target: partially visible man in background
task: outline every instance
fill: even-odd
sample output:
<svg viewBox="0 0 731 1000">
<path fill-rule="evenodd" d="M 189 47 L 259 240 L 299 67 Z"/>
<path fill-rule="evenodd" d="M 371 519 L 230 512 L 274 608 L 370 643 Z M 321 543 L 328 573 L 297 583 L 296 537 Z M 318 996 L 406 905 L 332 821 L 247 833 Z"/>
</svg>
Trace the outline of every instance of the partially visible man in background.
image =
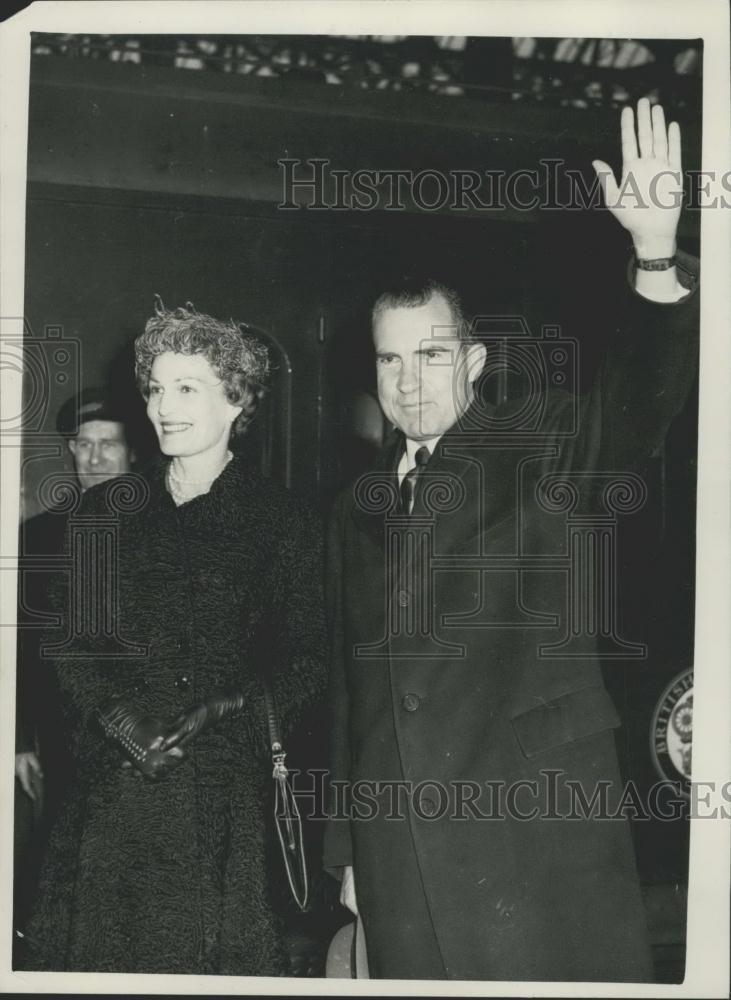
<svg viewBox="0 0 731 1000">
<path fill-rule="evenodd" d="M 91 389 L 66 402 L 59 413 L 58 432 L 67 437 L 67 444 L 73 459 L 76 474 L 82 490 L 128 471 L 134 459 L 134 454 L 128 442 L 124 418 L 102 390 Z M 75 424 L 79 430 L 74 434 Z"/>
<path fill-rule="evenodd" d="M 35 884 L 35 875 L 50 824 L 64 788 L 68 764 L 64 751 L 52 678 L 44 669 L 40 651 L 40 629 L 32 621 L 47 612 L 47 596 L 53 569 L 42 562 L 59 554 L 62 549 L 69 511 L 66 505 L 47 509 L 21 523 L 19 535 L 19 607 L 18 614 L 15 771 L 16 778 L 14 886 L 15 926 L 21 925 L 26 906 Z M 127 420 L 121 406 L 106 389 L 88 388 L 69 398 L 59 410 L 56 423 L 58 433 L 64 437 L 73 462 L 75 483 L 82 493 L 92 486 L 129 471 L 136 457 L 128 439 Z"/>
</svg>

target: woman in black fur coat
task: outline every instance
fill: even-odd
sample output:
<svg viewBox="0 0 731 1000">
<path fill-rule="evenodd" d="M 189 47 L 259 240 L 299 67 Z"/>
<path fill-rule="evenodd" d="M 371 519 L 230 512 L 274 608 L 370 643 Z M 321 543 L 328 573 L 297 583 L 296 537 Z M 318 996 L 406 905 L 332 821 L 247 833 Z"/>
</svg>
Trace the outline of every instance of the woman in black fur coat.
<svg viewBox="0 0 731 1000">
<path fill-rule="evenodd" d="M 278 975 L 286 970 L 280 931 L 271 907 L 265 852 L 271 779 L 262 678 L 267 677 L 285 736 L 298 715 L 323 694 L 325 663 L 318 518 L 231 453 L 228 440 L 250 422 L 269 375 L 266 347 L 232 323 L 221 323 L 190 308 L 169 312 L 159 306 L 136 343 L 136 373 L 163 454 L 139 476 L 128 475 L 90 489 L 83 497 L 77 529 L 71 607 L 78 609 L 95 571 L 93 560 L 104 550 L 109 581 L 118 562 L 118 586 L 101 588 L 100 626 L 92 636 L 90 612 L 75 616 L 85 627 L 55 651 L 54 660 L 76 766 L 76 781 L 54 830 L 44 869 L 35 913 L 27 929 L 27 968 L 61 971 Z M 114 540 L 95 550 L 92 538 Z"/>
</svg>

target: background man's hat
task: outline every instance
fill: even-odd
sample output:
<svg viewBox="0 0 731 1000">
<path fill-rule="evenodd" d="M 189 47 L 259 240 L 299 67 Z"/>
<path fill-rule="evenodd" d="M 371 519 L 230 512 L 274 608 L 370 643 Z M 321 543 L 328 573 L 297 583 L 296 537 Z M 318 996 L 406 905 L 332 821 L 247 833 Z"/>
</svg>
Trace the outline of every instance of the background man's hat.
<svg viewBox="0 0 731 1000">
<path fill-rule="evenodd" d="M 103 388 L 95 387 L 85 389 L 66 400 L 59 410 L 56 423 L 58 432 L 65 436 L 75 436 L 81 424 L 94 420 L 104 420 L 125 423 L 126 419 L 122 408 L 109 392 Z"/>
</svg>

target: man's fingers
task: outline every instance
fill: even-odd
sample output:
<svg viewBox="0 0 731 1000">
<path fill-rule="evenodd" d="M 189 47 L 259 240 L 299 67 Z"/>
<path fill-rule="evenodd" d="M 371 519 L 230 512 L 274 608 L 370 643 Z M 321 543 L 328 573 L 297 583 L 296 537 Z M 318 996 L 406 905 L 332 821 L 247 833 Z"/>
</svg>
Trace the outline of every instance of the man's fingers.
<svg viewBox="0 0 731 1000">
<path fill-rule="evenodd" d="M 671 169 L 678 171 L 682 171 L 681 154 L 681 138 L 679 126 L 677 122 L 671 122 L 668 131 L 668 161 Z"/>
<path fill-rule="evenodd" d="M 24 792 L 31 800 L 35 801 L 36 797 L 35 791 L 29 778 L 28 772 L 24 769 L 18 776 L 22 788 Z"/>
<path fill-rule="evenodd" d="M 653 156 L 653 134 L 649 101 L 645 98 L 638 100 L 637 111 L 637 130 L 638 134 L 640 155 L 648 158 Z"/>
<path fill-rule="evenodd" d="M 658 159 L 667 160 L 668 154 L 668 140 L 664 112 L 662 106 L 658 104 L 652 107 L 652 129 L 654 154 Z"/>
<path fill-rule="evenodd" d="M 35 801 L 37 797 L 36 788 L 36 782 L 42 781 L 43 775 L 39 759 L 34 752 L 23 752 L 15 755 L 15 775 L 20 784 L 23 791 L 31 800 Z"/>
<path fill-rule="evenodd" d="M 28 763 L 30 767 L 40 779 L 43 777 L 43 773 L 41 764 L 39 759 L 35 753 L 29 753 L 27 759 Z"/>
<path fill-rule="evenodd" d="M 19 780 L 24 776 L 26 780 L 30 780 L 30 771 L 33 771 L 39 779 L 43 779 L 43 773 L 40 761 L 35 752 L 22 752 L 15 755 L 15 773 Z"/>
<path fill-rule="evenodd" d="M 615 205 L 618 199 L 619 193 L 618 187 L 611 167 L 603 161 L 597 160 L 593 160 L 592 165 L 597 175 L 607 207 L 611 207 Z"/>
<path fill-rule="evenodd" d="M 627 106 L 623 110 L 621 116 L 621 141 L 623 161 L 626 164 L 630 161 L 638 158 L 638 154 L 634 123 L 634 114 L 631 107 Z"/>
</svg>

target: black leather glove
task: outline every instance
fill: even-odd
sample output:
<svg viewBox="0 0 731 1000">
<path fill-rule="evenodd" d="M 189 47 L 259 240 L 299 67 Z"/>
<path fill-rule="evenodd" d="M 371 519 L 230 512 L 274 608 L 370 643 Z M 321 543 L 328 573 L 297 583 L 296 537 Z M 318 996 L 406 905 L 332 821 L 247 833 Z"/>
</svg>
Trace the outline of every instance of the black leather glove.
<svg viewBox="0 0 731 1000">
<path fill-rule="evenodd" d="M 141 715 L 129 702 L 122 698 L 115 698 L 98 712 L 98 720 L 106 736 L 117 746 L 131 766 L 149 780 L 159 780 L 180 764 L 184 758 L 183 751 L 177 748 L 165 753 L 161 747 L 166 726 L 163 720 L 157 717 Z"/>
<path fill-rule="evenodd" d="M 181 748 L 202 733 L 214 726 L 223 719 L 235 715 L 241 711 L 245 702 L 244 694 L 237 692 L 221 692 L 213 695 L 205 701 L 188 707 L 172 723 L 160 745 L 160 749 L 167 752 Z"/>
</svg>

